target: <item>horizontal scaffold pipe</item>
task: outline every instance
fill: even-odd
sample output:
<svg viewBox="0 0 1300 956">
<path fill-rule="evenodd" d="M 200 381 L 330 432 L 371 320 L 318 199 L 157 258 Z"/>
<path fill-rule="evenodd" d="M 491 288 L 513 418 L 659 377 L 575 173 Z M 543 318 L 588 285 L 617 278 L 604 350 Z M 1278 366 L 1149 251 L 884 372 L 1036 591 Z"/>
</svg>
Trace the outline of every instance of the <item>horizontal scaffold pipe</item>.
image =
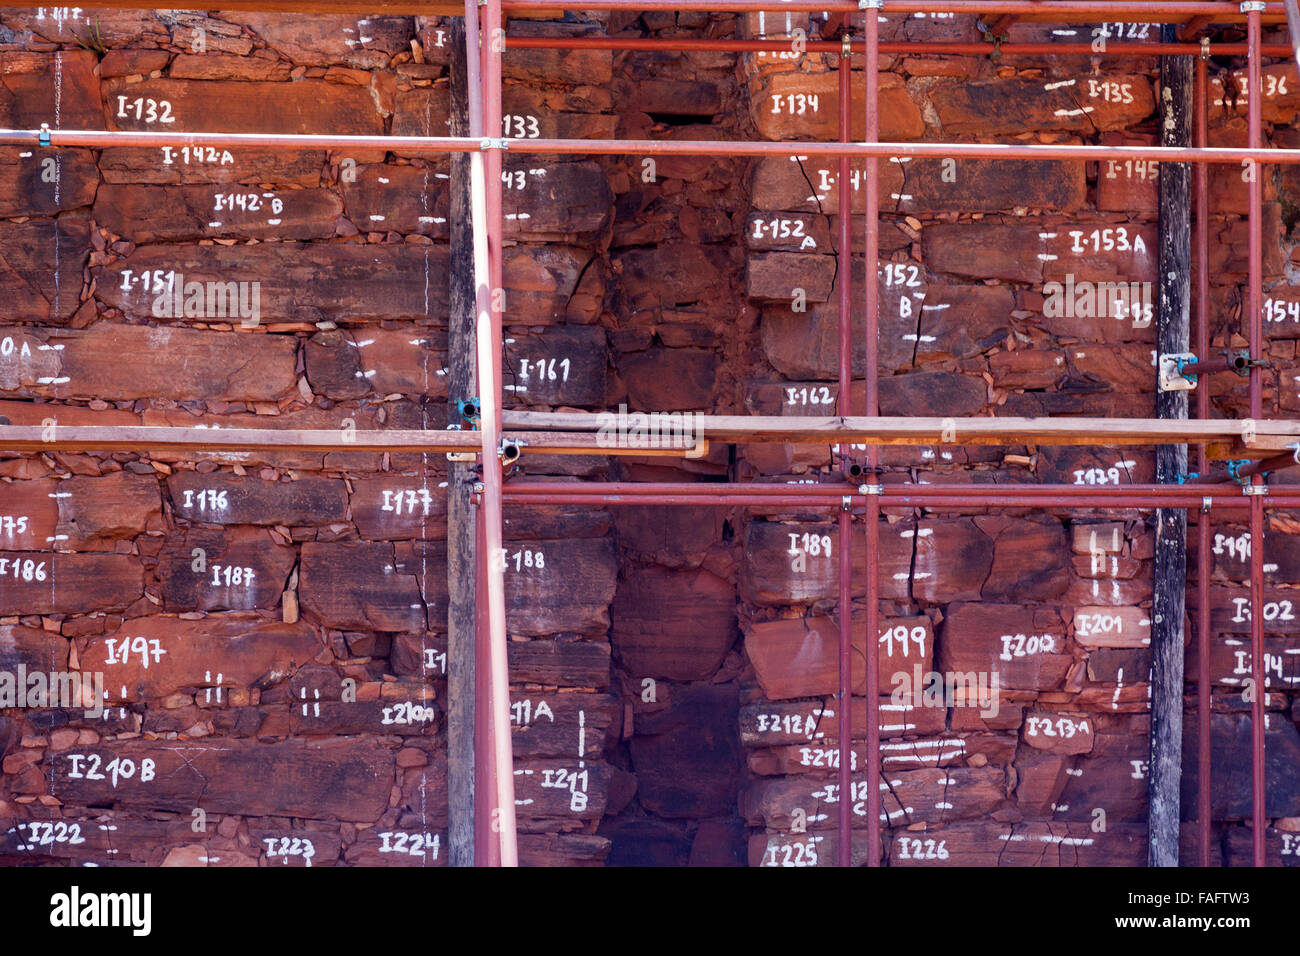
<svg viewBox="0 0 1300 956">
<path fill-rule="evenodd" d="M 1145 2 L 1138 0 L 956 0 L 882 0 L 882 20 L 891 15 L 920 14 L 1015 15 L 1024 18 L 1064 22 L 1103 22 L 1117 20 L 1144 22 L 1180 22 L 1194 18 L 1205 18 L 1207 22 L 1242 22 L 1245 18 L 1238 3 L 1213 0 L 1185 0 L 1181 2 Z M 795 12 L 858 13 L 859 0 L 502 0 L 504 13 L 553 14 L 560 11 L 697 11 L 723 13 L 741 13 L 777 10 Z M 224 0 L 221 10 L 316 14 L 463 15 L 463 7 L 452 0 Z M 83 9 L 155 9 L 143 0 L 83 0 L 77 5 Z M 1284 3 L 1272 0 L 1263 5 L 1263 19 L 1277 22 L 1285 17 Z M 33 9 L 47 5 L 20 1 L 6 6 Z"/>
<path fill-rule="evenodd" d="M 512 494 L 508 485 L 502 500 L 507 504 L 536 504 L 556 506 L 696 506 L 778 508 L 798 510 L 840 510 L 842 503 L 794 496 L 779 498 L 738 496 L 661 496 L 601 494 L 597 492 L 568 494 L 542 498 Z M 1150 510 L 1170 508 L 1200 509 L 1200 498 L 1191 496 L 1180 499 L 1141 499 L 1123 502 L 1081 496 L 1059 501 L 1039 496 L 1025 497 L 1010 495 L 994 500 L 974 502 L 965 498 L 914 499 L 904 495 L 880 498 L 880 507 L 911 507 L 938 510 L 1017 508 L 1044 510 Z M 1216 502 L 1215 509 L 1246 511 L 1249 507 L 1249 499 Z M 1265 496 L 1265 507 L 1294 507 L 1300 499 Z M 865 506 L 865 499 L 853 495 L 851 504 L 854 510 Z"/>
<path fill-rule="evenodd" d="M 1171 420 L 1140 418 L 913 417 L 759 416 L 710 415 L 694 413 L 565 413 L 508 411 L 503 415 L 506 428 L 528 440 L 551 430 L 597 433 L 599 447 L 625 447 L 639 441 L 642 448 L 653 448 L 652 438 L 677 435 L 719 442 L 769 442 L 805 444 L 1003 445 L 1007 444 L 1130 445 L 1229 443 L 1273 449 L 1278 442 L 1300 442 L 1300 420 Z"/>
<path fill-rule="evenodd" d="M 373 149 L 436 153 L 475 152 L 493 147 L 520 154 L 758 156 L 872 156 L 876 157 L 1085 160 L 1123 159 L 1239 165 L 1247 159 L 1266 164 L 1300 164 L 1300 149 L 1188 148 L 1125 145 L 1009 144 L 917 142 L 903 143 L 752 141 L 727 141 L 491 139 L 448 137 L 306 134 L 214 133 L 76 130 L 0 130 L 0 146 L 104 147 L 123 146 L 242 148 L 265 147 L 292 149 Z"/>
<path fill-rule="evenodd" d="M 879 43 L 879 53 L 887 54 L 926 55 L 1033 55 L 1073 55 L 1115 58 L 1155 55 L 1201 55 L 1203 48 L 1200 43 L 1120 42 L 1099 46 L 1093 43 L 1004 43 L 999 46 L 986 42 L 895 41 Z M 691 52 L 789 52 L 792 48 L 793 39 L 754 39 L 748 40 L 676 38 L 582 37 L 526 37 L 507 35 L 506 50 L 533 49 Z M 800 48 L 810 53 L 843 53 L 841 40 L 806 40 L 799 43 Z M 1210 43 L 1210 56 L 1245 56 L 1248 52 L 1248 43 Z M 1293 49 L 1284 45 L 1265 45 L 1260 48 L 1264 56 L 1290 57 Z M 851 36 L 851 54 L 863 54 L 861 37 Z"/>
</svg>

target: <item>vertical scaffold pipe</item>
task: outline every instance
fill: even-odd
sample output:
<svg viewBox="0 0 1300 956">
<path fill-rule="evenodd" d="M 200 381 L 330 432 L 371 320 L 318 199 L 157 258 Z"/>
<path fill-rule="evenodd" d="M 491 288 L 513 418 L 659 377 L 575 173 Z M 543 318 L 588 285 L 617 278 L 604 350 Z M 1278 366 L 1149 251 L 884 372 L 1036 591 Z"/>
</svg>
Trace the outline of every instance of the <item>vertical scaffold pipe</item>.
<svg viewBox="0 0 1300 956">
<path fill-rule="evenodd" d="M 841 795 L 838 810 L 838 864 L 843 868 L 852 866 L 852 801 L 848 799 L 852 786 L 852 545 L 852 512 L 846 505 L 838 515 L 838 538 L 839 690 L 837 704 L 839 755 L 838 783 Z M 842 416 L 852 415 L 851 386 L 851 194 L 849 157 L 841 156 L 838 163 L 838 199 L 839 209 L 837 262 L 839 355 L 839 376 L 838 413 Z M 841 142 L 851 141 L 851 67 L 849 45 L 849 16 L 845 14 L 843 40 L 838 71 L 839 89 L 838 132 Z M 840 444 L 837 449 L 842 467 L 848 468 L 849 446 Z"/>
<path fill-rule="evenodd" d="M 879 573 L 879 493 L 869 495 L 865 516 L 867 561 L 866 594 L 865 676 L 866 732 L 865 779 L 868 835 L 867 866 L 878 866 L 881 861 L 881 828 L 878 631 Z M 879 230 L 879 184 L 878 159 L 868 156 L 865 160 L 864 192 L 866 224 L 865 231 L 865 375 L 866 415 L 878 416 Z M 879 141 L 878 101 L 879 41 L 879 16 L 882 0 L 861 0 L 865 15 L 865 139 L 871 144 Z M 880 480 L 878 447 L 869 444 L 867 451 L 867 480 L 878 490 Z"/>
<path fill-rule="evenodd" d="M 1265 866 L 1265 736 L 1266 702 L 1263 630 L 1263 579 L 1264 521 L 1263 496 L 1256 494 L 1251 498 L 1250 519 L 1250 566 L 1252 665 L 1254 681 L 1254 699 L 1252 705 L 1252 834 L 1253 864 L 1257 867 Z M 1262 357 L 1262 170 L 1259 162 L 1253 160 L 1250 164 L 1248 233 L 1249 269 L 1248 324 L 1251 359 Z M 1249 58 L 1248 65 L 1248 119 L 1250 148 L 1261 148 L 1261 109 L 1260 14 L 1264 4 L 1256 1 L 1241 4 L 1247 16 Z M 1262 416 L 1262 369 L 1252 364 L 1249 378 L 1250 418 L 1257 422 Z M 1263 484 L 1263 477 L 1256 475 L 1251 480 L 1254 487 Z"/>
<path fill-rule="evenodd" d="M 1197 730 L 1198 776 L 1197 808 L 1199 865 L 1210 867 L 1211 815 L 1211 711 L 1213 687 L 1210 670 L 1210 644 L 1211 510 L 1207 500 L 1202 505 L 1198 523 L 1197 614 L 1198 668 L 1197 680 L 1198 696 Z M 1208 358 L 1210 346 L 1209 319 L 1209 262 L 1208 229 L 1209 221 L 1208 166 L 1198 163 L 1195 173 L 1196 207 L 1195 234 L 1197 290 L 1196 321 L 1196 356 Z M 1195 107 L 1195 146 L 1204 147 L 1208 140 L 1208 52 L 1204 46 L 1196 64 L 1194 97 Z M 1208 383 L 1197 391 L 1197 417 L 1207 421 L 1210 416 L 1210 396 Z M 1198 451 L 1198 474 L 1208 474 L 1209 463 L 1205 447 L 1201 444 Z"/>
<path fill-rule="evenodd" d="M 487 149 L 475 165 L 480 175 L 472 184 L 484 197 L 475 212 L 476 268 L 481 235 L 487 260 L 476 286 L 478 300 L 477 345 L 480 394 L 480 424 L 482 436 L 484 547 L 480 568 L 486 581 L 486 612 L 489 642 L 490 698 L 485 707 L 490 713 L 494 771 L 494 829 L 497 833 L 501 866 L 512 867 L 518 864 L 511 733 L 503 571 L 500 560 L 502 535 L 501 390 L 503 221 L 502 210 L 502 76 L 501 55 L 504 48 L 500 0 L 487 0 L 483 10 L 483 123 Z M 483 210 L 483 228 L 479 227 L 478 209 Z"/>
</svg>

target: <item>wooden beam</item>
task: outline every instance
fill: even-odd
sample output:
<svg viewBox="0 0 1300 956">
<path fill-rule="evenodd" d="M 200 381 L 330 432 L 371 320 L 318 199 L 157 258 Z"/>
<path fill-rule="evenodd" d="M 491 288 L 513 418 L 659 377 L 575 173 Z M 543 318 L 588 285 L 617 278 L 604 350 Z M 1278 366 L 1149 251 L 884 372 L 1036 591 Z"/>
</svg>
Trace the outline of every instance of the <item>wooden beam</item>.
<svg viewBox="0 0 1300 956">
<path fill-rule="evenodd" d="M 974 444 L 979 445 L 1035 444 L 1151 446 L 1162 443 L 1205 444 L 1216 450 L 1245 449 L 1238 457 L 1269 457 L 1300 442 L 1300 420 L 1262 420 L 1254 423 L 1252 434 L 1243 434 L 1243 422 L 1234 420 L 1180 421 L 1140 418 L 1006 418 L 731 416 L 698 415 L 691 423 L 691 433 L 660 437 L 658 447 L 635 445 L 635 435 L 618 435 L 616 413 L 556 413 L 505 411 L 505 442 L 518 444 L 523 454 L 586 454 L 642 457 L 650 454 L 699 455 L 709 442 L 825 445 L 845 443 L 908 445 Z M 410 429 L 383 430 L 259 428 L 218 429 L 146 426 L 64 426 L 0 425 L 0 451 L 177 451 L 199 454 L 225 454 L 249 451 L 344 451 L 437 453 L 480 450 L 481 437 L 477 432 Z M 55 413 L 58 406 L 31 406 Z"/>
<path fill-rule="evenodd" d="M 473 431 L 412 430 L 290 429 L 215 429 L 139 426 L 0 426 L 0 450 L 17 452 L 84 451 L 183 452 L 198 455 L 225 455 L 242 452 L 320 452 L 343 451 L 433 453 L 480 451 L 482 435 Z M 535 454 L 600 454 L 644 456 L 647 451 L 628 448 L 602 448 L 592 432 L 546 432 L 544 439 L 535 433 L 504 436 L 507 441 L 518 440 L 528 452 Z M 699 446 L 694 442 L 676 442 L 677 452 L 689 452 Z"/>
<path fill-rule="evenodd" d="M 1153 446 L 1163 441 L 1202 444 L 1216 442 L 1255 447 L 1271 441 L 1271 448 L 1282 449 L 1300 440 L 1300 420 L 1265 420 L 1253 423 L 1254 437 L 1243 433 L 1245 423 L 1236 420 L 1176 421 L 1149 418 L 897 417 L 725 416 L 700 414 L 693 419 L 695 434 L 713 442 L 770 442 L 800 444 L 866 443 L 908 445 L 961 444 L 1112 444 Z M 553 429 L 574 433 L 605 428 L 607 435 L 616 437 L 621 426 L 619 413 L 560 413 L 505 411 L 504 424 L 510 434 L 532 442 L 531 432 Z"/>
<path fill-rule="evenodd" d="M 1153 570 L 1152 652 L 1150 750 L 1148 785 L 1148 866 L 1177 867 L 1179 860 L 1180 801 L 1184 683 L 1184 642 L 1187 512 L 1182 509 L 1158 509 L 1155 513 L 1155 547 Z M 1157 348 L 1163 354 L 1189 352 L 1190 338 L 1191 264 L 1191 165 L 1184 163 L 1161 163 L 1158 181 L 1158 241 Z M 1160 69 L 1159 127 L 1162 147 L 1191 146 L 1193 71 L 1192 56 L 1161 56 Z M 1156 447 L 1156 478 L 1159 483 L 1177 483 L 1188 473 L 1187 444 L 1162 444 Z M 1188 416 L 1188 391 L 1157 391 L 1157 414 L 1161 419 L 1186 420 Z M 1178 32 L 1174 25 L 1165 24 L 1161 29 L 1163 42 L 1173 42 Z"/>
<path fill-rule="evenodd" d="M 474 463 L 454 463 L 450 466 L 447 534 L 448 628 L 447 677 L 448 681 L 447 728 L 448 796 L 449 813 L 448 858 L 451 867 L 475 866 L 474 825 L 475 789 L 475 727 L 476 543 L 474 485 L 478 477 Z M 473 227 L 471 215 L 469 155 L 450 155 L 448 395 L 447 412 L 448 424 L 462 424 L 456 399 L 477 396 Z M 468 136 L 468 89 L 466 83 L 465 25 L 462 17 L 449 22 L 449 115 L 451 136 Z"/>
</svg>

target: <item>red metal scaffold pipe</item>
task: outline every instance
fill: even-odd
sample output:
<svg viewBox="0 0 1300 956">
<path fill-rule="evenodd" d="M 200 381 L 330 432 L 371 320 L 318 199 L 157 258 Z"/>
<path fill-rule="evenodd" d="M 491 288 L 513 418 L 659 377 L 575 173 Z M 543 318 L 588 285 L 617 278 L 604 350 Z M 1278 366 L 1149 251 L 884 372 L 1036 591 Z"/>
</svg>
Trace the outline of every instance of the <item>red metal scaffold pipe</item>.
<svg viewBox="0 0 1300 956">
<path fill-rule="evenodd" d="M 861 142 L 765 141 L 556 139 L 489 139 L 458 137 L 304 134 L 215 133 L 84 130 L 0 130 L 0 146 L 73 147 L 145 146 L 244 148 L 263 147 L 291 149 L 374 149 L 409 152 L 451 153 L 503 149 L 526 155 L 674 155 L 697 156 L 819 156 L 1006 159 L 1138 160 L 1217 164 L 1241 166 L 1244 160 L 1285 165 L 1300 164 L 1300 149 L 1205 147 L 1207 148 L 1112 145 L 944 143 L 934 142 Z"/>
<path fill-rule="evenodd" d="M 841 867 L 852 866 L 852 802 L 849 798 L 852 786 L 852 731 L 851 724 L 852 690 L 852 614 L 852 512 L 847 506 L 842 506 L 838 516 L 838 612 L 839 616 L 838 677 L 838 741 L 839 753 L 838 862 Z M 852 415 L 851 384 L 852 337 L 851 332 L 851 204 L 850 159 L 841 155 L 838 164 L 838 197 L 839 207 L 837 265 L 838 298 L 839 368 L 838 413 L 843 416 Z M 848 53 L 849 14 L 844 16 L 845 34 L 838 67 L 838 136 L 841 142 L 851 141 L 851 65 Z M 848 445 L 840 445 L 841 467 L 847 468 Z M 872 641 L 867 642 L 867 654 L 873 651 Z"/>
<path fill-rule="evenodd" d="M 997 53 L 1003 56 L 1030 55 L 1072 55 L 1121 58 L 1131 56 L 1190 55 L 1199 54 L 1203 45 L 1192 42 L 1167 43 L 1155 42 L 1107 43 L 1100 49 L 1089 43 L 1003 43 L 996 47 L 986 42 L 915 41 L 880 42 L 878 50 L 882 54 L 991 56 Z M 736 52 L 741 53 L 786 52 L 791 49 L 791 40 L 599 37 L 518 37 L 507 35 L 507 49 L 608 50 L 624 52 Z M 843 44 L 835 40 L 807 40 L 800 45 L 810 53 L 839 53 Z M 1211 56 L 1246 55 L 1249 49 L 1246 43 L 1213 43 Z M 1262 55 L 1276 57 L 1291 56 L 1291 47 L 1275 44 L 1260 47 Z"/>
<path fill-rule="evenodd" d="M 500 377 L 502 304 L 500 295 L 503 254 L 501 150 L 489 149 L 485 158 L 480 152 L 471 158 L 475 252 L 477 365 L 482 443 L 483 492 L 480 498 L 482 552 L 479 556 L 479 578 L 486 582 L 483 595 L 476 595 L 476 621 L 486 618 L 486 627 L 477 629 L 477 638 L 487 637 L 486 654 L 476 654 L 476 662 L 487 661 L 486 701 L 480 692 L 475 713 L 486 716 L 491 744 L 488 787 L 476 792 L 476 816 L 488 818 L 489 838 L 485 863 L 509 867 L 518 866 L 503 573 L 497 558 L 502 548 L 502 464 L 499 456 L 502 398 Z M 486 62 L 482 64 L 481 130 L 491 134 L 501 129 L 501 50 L 498 35 L 501 14 L 498 0 L 489 0 L 483 10 L 480 49 Z M 474 22 L 471 5 L 467 0 L 467 27 Z M 485 686 L 478 676 L 483 668 L 476 667 L 476 685 Z M 477 31 L 466 29 L 467 42 Z M 489 754 L 480 750 L 479 759 Z"/>
<path fill-rule="evenodd" d="M 1016 15 L 1061 21 L 1100 22 L 1123 20 L 1145 22 L 1163 22 L 1162 17 L 1177 19 L 1205 16 L 1216 22 L 1241 21 L 1241 11 L 1238 3 L 1203 0 L 1095 0 L 1091 2 L 1084 0 L 883 0 L 877 13 L 896 14 L 931 14 Z M 760 0 L 586 0 L 569 2 L 550 0 L 503 0 L 503 11 L 524 13 L 560 9 L 600 11 L 699 11 L 712 13 L 755 12 L 771 9 L 774 4 Z M 857 0 L 782 0 L 777 5 L 782 10 L 797 12 L 853 13 L 861 8 Z M 1264 12 L 1277 18 L 1285 15 L 1283 2 L 1263 3 Z"/>
<path fill-rule="evenodd" d="M 872 868 L 881 864 L 881 832 L 879 690 L 878 662 L 879 540 L 880 498 L 872 493 L 868 498 L 865 518 L 868 565 L 866 580 L 866 757 L 865 778 L 868 832 L 867 865 Z M 865 379 L 866 415 L 878 416 L 879 260 L 879 174 L 877 157 L 867 157 L 864 177 L 865 219 Z M 878 93 L 880 0 L 864 0 L 865 56 L 865 141 L 872 144 L 879 139 Z M 876 446 L 868 444 L 866 462 L 867 481 L 875 483 L 869 490 L 879 489 L 879 452 Z"/>
<path fill-rule="evenodd" d="M 1252 657 L 1252 670 L 1255 682 L 1252 709 L 1252 841 L 1254 867 L 1265 866 L 1265 768 L 1264 763 L 1266 704 L 1262 602 L 1263 590 L 1264 506 L 1262 477 L 1254 475 L 1251 486 L 1260 490 L 1250 500 L 1250 582 Z M 1262 174 L 1259 162 L 1250 165 L 1248 234 L 1249 268 L 1248 316 L 1251 359 L 1260 359 L 1263 348 L 1262 312 Z M 1247 11 L 1249 56 L 1248 73 L 1248 111 L 1249 145 L 1258 149 L 1262 140 L 1261 119 L 1262 85 L 1259 47 L 1261 2 L 1242 3 L 1242 9 Z M 1249 381 L 1250 417 L 1256 420 L 1262 417 L 1262 368 L 1252 364 Z"/>
</svg>

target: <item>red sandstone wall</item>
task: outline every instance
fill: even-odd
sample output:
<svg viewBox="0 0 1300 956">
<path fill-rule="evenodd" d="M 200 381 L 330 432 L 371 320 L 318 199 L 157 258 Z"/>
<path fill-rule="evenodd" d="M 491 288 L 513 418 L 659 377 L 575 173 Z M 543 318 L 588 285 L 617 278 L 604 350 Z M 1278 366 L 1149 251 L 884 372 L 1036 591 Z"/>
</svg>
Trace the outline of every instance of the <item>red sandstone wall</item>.
<svg viewBox="0 0 1300 956">
<path fill-rule="evenodd" d="M 444 463 L 435 457 L 349 453 L 207 457 L 49 453 L 0 459 L 0 669 L 103 671 L 113 706 L 101 720 L 54 707 L 0 712 L 0 862 L 436 865 L 446 862 Z M 0 152 L 1 413 L 15 423 L 440 428 L 446 423 L 447 167 L 444 159 L 256 150 L 199 155 L 128 148 Z M 506 557 L 522 860 L 529 863 L 826 863 L 834 858 L 834 527 L 818 515 L 767 509 L 509 508 Z M 887 514 L 880 552 L 886 850 L 891 865 L 1126 863 L 1143 860 L 1151 535 L 1138 512 L 989 514 L 975 508 Z M 572 159 L 507 155 L 506 394 L 525 407 L 819 415 L 835 397 L 835 193 L 831 163 L 673 157 Z M 1103 164 L 882 162 L 882 413 L 1152 415 L 1154 330 L 1127 318 L 1052 315 L 1049 282 L 1150 282 L 1155 257 L 1154 169 Z M 18 127 L 443 134 L 447 113 L 446 26 L 436 19 L 0 11 L 0 125 Z M 508 51 L 505 107 L 511 136 L 832 139 L 836 57 Z M 881 135 L 891 139 L 1152 142 L 1155 61 L 883 57 Z M 1249 787 L 1239 663 L 1242 530 L 1223 525 L 1215 554 L 1216 802 L 1220 857 L 1240 862 Z M 961 447 L 885 450 L 886 480 L 1109 483 L 1151 480 L 1147 450 Z M 1290 588 L 1300 579 L 1291 518 L 1277 513 L 1270 528 L 1270 846 L 1273 862 L 1290 862 L 1297 801 Z M 525 458 L 522 473 L 562 478 L 814 480 L 831 469 L 827 449 L 747 446 L 681 464 L 667 459 Z M 1296 185 L 1289 173 L 1265 182 L 1270 368 L 1264 398 L 1277 416 L 1298 408 L 1289 237 Z M 511 33 L 689 36 L 833 35 L 820 17 L 647 15 L 511 22 Z M 1212 254 L 1216 346 L 1234 343 L 1245 271 L 1244 184 L 1216 170 Z M 999 675 L 1000 711 L 891 703 L 891 675 L 914 668 Z M 260 282 L 258 327 L 207 315 L 153 315 L 156 292 L 177 273 L 189 281 Z M 1264 99 L 1274 143 L 1291 146 L 1300 87 L 1279 64 Z M 884 37 L 978 40 L 972 18 L 887 21 Z M 1213 142 L 1243 145 L 1243 101 L 1222 92 L 1230 64 L 1216 64 Z M 1244 415 L 1245 384 L 1226 374 L 1209 382 L 1221 415 Z M 855 594 L 869 566 L 860 535 L 854 543 Z M 1012 39 L 1051 40 L 1050 29 L 1017 24 Z"/>
</svg>

